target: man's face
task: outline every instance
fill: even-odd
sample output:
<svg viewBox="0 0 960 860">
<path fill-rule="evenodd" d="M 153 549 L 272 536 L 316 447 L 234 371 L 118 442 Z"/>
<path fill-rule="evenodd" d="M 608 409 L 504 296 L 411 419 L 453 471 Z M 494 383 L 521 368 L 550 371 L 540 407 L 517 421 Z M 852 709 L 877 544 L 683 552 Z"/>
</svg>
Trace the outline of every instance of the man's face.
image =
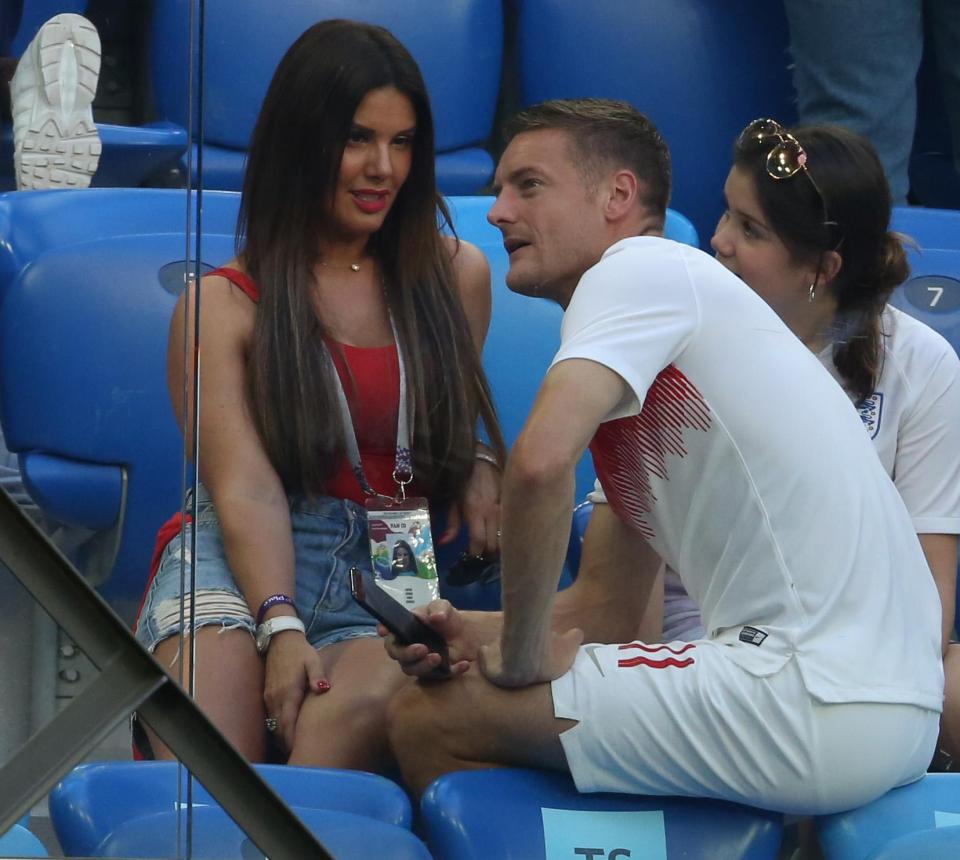
<svg viewBox="0 0 960 860">
<path fill-rule="evenodd" d="M 506 283 L 513 292 L 557 299 L 564 304 L 584 271 L 597 262 L 607 246 L 601 198 L 586 182 L 576 163 L 576 152 L 566 132 L 552 129 L 520 133 L 512 139 L 502 156 L 493 182 L 498 196 L 487 217 L 490 222 L 501 230 L 509 259 Z"/>
</svg>

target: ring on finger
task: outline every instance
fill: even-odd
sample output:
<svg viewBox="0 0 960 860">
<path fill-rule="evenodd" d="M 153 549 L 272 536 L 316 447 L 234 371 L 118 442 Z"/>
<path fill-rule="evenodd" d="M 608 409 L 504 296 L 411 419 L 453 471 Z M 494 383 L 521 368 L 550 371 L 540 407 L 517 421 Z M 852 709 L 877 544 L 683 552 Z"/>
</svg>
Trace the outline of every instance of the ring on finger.
<svg viewBox="0 0 960 860">
<path fill-rule="evenodd" d="M 265 726 L 267 731 L 271 733 L 277 731 L 279 724 L 277 718 L 273 717 L 267 717 L 265 720 Z"/>
</svg>

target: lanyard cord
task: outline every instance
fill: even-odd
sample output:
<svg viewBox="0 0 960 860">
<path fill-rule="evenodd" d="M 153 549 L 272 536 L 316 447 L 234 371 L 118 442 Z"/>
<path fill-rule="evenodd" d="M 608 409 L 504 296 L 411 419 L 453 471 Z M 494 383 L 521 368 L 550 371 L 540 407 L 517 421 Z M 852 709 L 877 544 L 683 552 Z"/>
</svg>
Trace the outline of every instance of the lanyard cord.
<svg viewBox="0 0 960 860">
<path fill-rule="evenodd" d="M 399 371 L 399 410 L 393 478 L 398 487 L 398 500 L 405 499 L 405 487 L 413 480 L 412 463 L 410 448 L 410 425 L 407 405 L 408 397 L 406 368 L 403 353 L 392 315 L 390 315 L 390 323 L 397 351 Z M 380 495 L 370 485 L 362 466 L 359 448 L 351 414 L 342 382 L 331 358 L 331 364 L 344 433 L 346 453 L 354 474 L 363 492 L 370 496 Z"/>
</svg>

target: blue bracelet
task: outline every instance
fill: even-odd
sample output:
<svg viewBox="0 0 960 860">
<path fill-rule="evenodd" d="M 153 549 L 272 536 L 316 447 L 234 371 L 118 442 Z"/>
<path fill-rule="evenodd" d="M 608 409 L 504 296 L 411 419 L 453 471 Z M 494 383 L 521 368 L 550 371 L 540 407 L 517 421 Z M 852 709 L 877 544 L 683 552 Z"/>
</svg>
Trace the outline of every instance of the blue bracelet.
<svg viewBox="0 0 960 860">
<path fill-rule="evenodd" d="M 255 625 L 259 627 L 266 613 L 271 607 L 281 604 L 286 604 L 295 607 L 295 602 L 291 597 L 285 594 L 279 593 L 267 597 L 261 604 L 257 613 Z"/>
</svg>

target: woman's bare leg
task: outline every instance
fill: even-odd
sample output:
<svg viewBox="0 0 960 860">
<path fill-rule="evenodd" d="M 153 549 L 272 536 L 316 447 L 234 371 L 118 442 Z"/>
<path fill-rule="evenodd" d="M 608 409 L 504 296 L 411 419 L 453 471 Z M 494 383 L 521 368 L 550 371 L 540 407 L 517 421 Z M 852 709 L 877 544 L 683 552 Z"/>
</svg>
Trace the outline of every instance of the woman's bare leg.
<svg viewBox="0 0 960 860">
<path fill-rule="evenodd" d="M 227 739 L 249 760 L 255 762 L 265 761 L 266 755 L 265 713 L 263 699 L 264 677 L 262 660 L 257 654 L 253 638 L 245 629 L 226 630 L 214 625 L 202 627 L 196 634 L 195 683 L 195 699 L 202 710 Z M 162 641 L 155 650 L 155 657 L 175 678 L 179 676 L 181 658 L 186 674 L 189 657 L 189 640 L 182 642 L 175 636 Z M 174 753 L 147 727 L 148 736 L 157 759 L 174 759 Z M 188 679 L 184 673 L 183 687 L 189 690 Z"/>
<path fill-rule="evenodd" d="M 387 655 L 379 637 L 353 639 L 327 646 L 320 652 L 324 662 L 324 673 L 331 686 L 327 693 L 308 692 L 297 723 L 294 744 L 288 763 L 302 765 L 347 768 L 383 772 L 394 765 L 387 740 L 386 710 L 388 702 L 398 690 L 410 681 Z"/>
</svg>

